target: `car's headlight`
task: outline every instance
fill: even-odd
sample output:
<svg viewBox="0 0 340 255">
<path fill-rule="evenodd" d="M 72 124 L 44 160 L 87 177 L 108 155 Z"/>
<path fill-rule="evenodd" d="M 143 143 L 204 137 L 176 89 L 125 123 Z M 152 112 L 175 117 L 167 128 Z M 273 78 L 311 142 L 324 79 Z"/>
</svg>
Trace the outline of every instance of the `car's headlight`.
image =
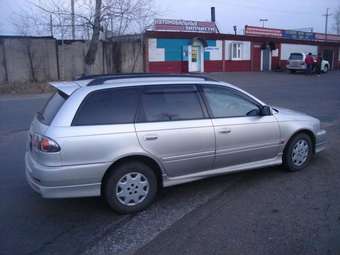
<svg viewBox="0 0 340 255">
<path fill-rule="evenodd" d="M 313 124 L 313 129 L 317 131 L 318 130 L 320 130 L 320 122 L 317 118 Z"/>
</svg>

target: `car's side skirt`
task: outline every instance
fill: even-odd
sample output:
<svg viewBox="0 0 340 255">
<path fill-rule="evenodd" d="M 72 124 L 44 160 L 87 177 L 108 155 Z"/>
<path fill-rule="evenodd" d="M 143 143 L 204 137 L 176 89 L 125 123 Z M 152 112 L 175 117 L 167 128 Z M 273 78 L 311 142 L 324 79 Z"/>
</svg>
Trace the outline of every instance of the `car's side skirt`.
<svg viewBox="0 0 340 255">
<path fill-rule="evenodd" d="M 282 164 L 282 153 L 276 157 L 271 159 L 269 159 L 247 163 L 231 166 L 220 168 L 210 170 L 202 172 L 180 176 L 174 177 L 169 177 L 163 174 L 163 186 L 165 187 L 177 185 L 202 179 L 219 175 L 243 171 L 255 169 L 269 166 L 280 165 Z"/>
</svg>

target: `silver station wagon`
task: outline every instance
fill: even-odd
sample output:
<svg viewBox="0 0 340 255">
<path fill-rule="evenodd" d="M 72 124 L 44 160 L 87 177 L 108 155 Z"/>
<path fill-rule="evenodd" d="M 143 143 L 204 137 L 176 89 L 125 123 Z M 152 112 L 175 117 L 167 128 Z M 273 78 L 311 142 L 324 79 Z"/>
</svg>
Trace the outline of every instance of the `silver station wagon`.
<svg viewBox="0 0 340 255">
<path fill-rule="evenodd" d="M 132 213 L 143 209 L 150 205 L 160 188 L 193 181 L 212 176 L 282 164 L 288 171 L 299 171 L 307 166 L 313 155 L 324 149 L 326 132 L 320 128 L 320 121 L 305 114 L 266 105 L 258 99 L 237 87 L 202 76 L 188 75 L 132 74 L 130 75 L 114 75 L 90 76 L 71 82 L 55 82 L 49 83 L 58 90 L 49 100 L 41 112 L 37 113 L 31 125 L 25 158 L 27 180 L 33 189 L 46 198 L 63 198 L 70 197 L 103 196 L 112 209 L 120 213 Z"/>
</svg>

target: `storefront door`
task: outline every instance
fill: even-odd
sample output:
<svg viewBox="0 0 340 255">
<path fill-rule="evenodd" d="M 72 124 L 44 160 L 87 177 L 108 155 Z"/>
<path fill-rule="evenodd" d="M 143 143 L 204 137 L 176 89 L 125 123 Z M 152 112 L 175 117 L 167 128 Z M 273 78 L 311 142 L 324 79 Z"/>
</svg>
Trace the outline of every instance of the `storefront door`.
<svg viewBox="0 0 340 255">
<path fill-rule="evenodd" d="M 192 46 L 191 49 L 191 53 L 189 56 L 189 72 L 201 72 L 201 46 Z"/>
<path fill-rule="evenodd" d="M 263 48 L 261 52 L 262 54 L 262 66 L 261 71 L 270 71 L 271 69 L 271 50 L 268 48 L 264 49 Z"/>
<path fill-rule="evenodd" d="M 261 45 L 259 44 L 253 44 L 252 49 L 252 55 L 251 59 L 252 63 L 252 71 L 261 71 Z"/>
</svg>

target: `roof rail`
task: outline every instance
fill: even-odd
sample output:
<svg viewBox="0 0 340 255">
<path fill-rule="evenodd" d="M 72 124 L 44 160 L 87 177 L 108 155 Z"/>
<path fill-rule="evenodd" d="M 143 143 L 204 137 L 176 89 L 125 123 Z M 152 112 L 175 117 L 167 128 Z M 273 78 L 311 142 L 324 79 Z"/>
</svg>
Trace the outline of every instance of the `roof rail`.
<svg viewBox="0 0 340 255">
<path fill-rule="evenodd" d="M 86 75 L 84 74 L 80 76 L 75 80 L 84 80 L 100 78 L 109 77 L 119 75 L 123 76 L 124 75 L 130 75 L 134 74 L 137 75 L 141 75 L 145 73 L 112 73 L 110 74 L 98 74 Z"/>
<path fill-rule="evenodd" d="M 77 80 L 94 79 L 86 86 L 92 86 L 99 85 L 109 80 L 127 79 L 136 78 L 168 78 L 166 77 L 173 78 L 195 78 L 202 79 L 206 81 L 217 81 L 209 77 L 203 75 L 187 74 L 175 74 L 153 73 L 125 73 L 123 74 L 111 74 L 95 75 L 83 76 Z"/>
</svg>

